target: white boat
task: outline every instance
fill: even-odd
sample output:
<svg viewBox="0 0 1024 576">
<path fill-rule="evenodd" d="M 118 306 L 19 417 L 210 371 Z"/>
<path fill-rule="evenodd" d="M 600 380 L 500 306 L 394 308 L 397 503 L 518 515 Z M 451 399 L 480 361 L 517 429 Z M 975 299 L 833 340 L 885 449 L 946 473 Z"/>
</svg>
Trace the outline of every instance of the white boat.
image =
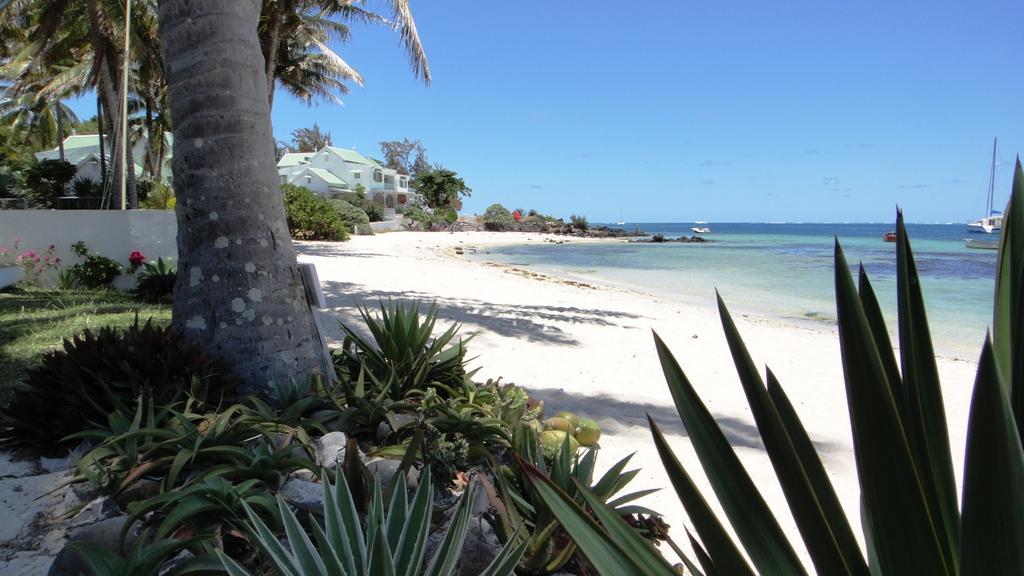
<svg viewBox="0 0 1024 576">
<path fill-rule="evenodd" d="M 986 216 L 968 224 L 969 229 L 974 232 L 982 232 L 990 234 L 1001 231 L 1002 213 L 993 209 L 994 197 L 996 156 L 997 148 L 997 138 L 994 139 L 990 175 L 986 209 Z"/>
<path fill-rule="evenodd" d="M 999 240 L 994 240 L 965 238 L 965 244 L 966 248 L 979 249 L 997 250 L 999 247 Z"/>
<path fill-rule="evenodd" d="M 627 224 L 624 220 L 622 211 L 620 208 L 620 217 L 619 221 L 616 222 L 616 226 L 617 225 L 621 226 Z"/>
<path fill-rule="evenodd" d="M 703 227 L 692 227 L 691 230 L 696 234 L 710 234 L 711 232 L 710 228 L 705 226 Z"/>
</svg>

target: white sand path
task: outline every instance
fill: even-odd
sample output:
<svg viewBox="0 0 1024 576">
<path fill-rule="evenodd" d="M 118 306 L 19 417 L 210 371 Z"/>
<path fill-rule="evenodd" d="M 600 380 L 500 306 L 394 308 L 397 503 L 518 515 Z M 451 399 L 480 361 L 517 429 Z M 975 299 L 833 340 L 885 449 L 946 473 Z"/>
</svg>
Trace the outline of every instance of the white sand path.
<svg viewBox="0 0 1024 576">
<path fill-rule="evenodd" d="M 487 265 L 455 254 L 455 247 L 483 250 L 497 244 L 545 242 L 542 235 L 479 232 L 447 233 L 402 232 L 355 238 L 345 244 L 299 243 L 300 260 L 316 264 L 329 307 L 322 322 L 331 338 L 340 339 L 336 320 L 359 325 L 357 305 L 375 306 L 378 298 L 438 304 L 441 319 L 464 323 L 463 333 L 478 333 L 469 348 L 481 378 L 502 377 L 525 387 L 533 397 L 544 400 L 549 414 L 565 409 L 595 418 L 604 429 L 600 462 L 604 468 L 633 451 L 632 465 L 643 470 L 630 488 L 663 488 L 640 502 L 663 513 L 677 542 L 686 542 L 684 513 L 663 471 L 646 424 L 645 414 L 651 414 L 667 433 L 677 454 L 714 506 L 715 500 L 672 405 L 653 345 L 651 330 L 655 329 L 668 344 L 729 439 L 770 506 L 777 512 L 798 551 L 807 558 L 745 401 L 721 328 L 712 293 L 697 301 L 681 301 L 605 286 L 589 287 L 504 266 Z M 837 334 L 829 325 L 759 317 L 732 310 L 754 360 L 772 366 L 817 446 L 855 530 L 859 532 L 858 495 Z M 957 477 L 961 475 L 964 435 L 975 366 L 972 362 L 943 358 L 938 363 L 943 382 Z M 728 285 L 720 287 L 728 303 Z"/>
</svg>

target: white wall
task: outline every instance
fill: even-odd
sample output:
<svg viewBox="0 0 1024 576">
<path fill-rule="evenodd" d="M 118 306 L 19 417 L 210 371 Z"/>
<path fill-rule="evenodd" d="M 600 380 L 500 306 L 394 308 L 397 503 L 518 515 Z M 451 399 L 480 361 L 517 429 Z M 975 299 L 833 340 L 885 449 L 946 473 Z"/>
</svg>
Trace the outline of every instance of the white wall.
<svg viewBox="0 0 1024 576">
<path fill-rule="evenodd" d="M 6 210 L 0 212 L 0 245 L 12 246 L 15 238 L 21 237 L 22 250 L 44 251 L 50 244 L 54 245 L 63 265 L 69 266 L 80 261 L 70 252 L 70 245 L 80 240 L 84 241 L 92 253 L 116 259 L 127 271 L 129 254 L 133 251 L 140 251 L 149 259 L 176 257 L 176 219 L 173 211 L 145 210 L 120 211 L 104 210 Z M 134 278 L 122 276 L 114 284 L 125 289 L 134 283 Z"/>
</svg>

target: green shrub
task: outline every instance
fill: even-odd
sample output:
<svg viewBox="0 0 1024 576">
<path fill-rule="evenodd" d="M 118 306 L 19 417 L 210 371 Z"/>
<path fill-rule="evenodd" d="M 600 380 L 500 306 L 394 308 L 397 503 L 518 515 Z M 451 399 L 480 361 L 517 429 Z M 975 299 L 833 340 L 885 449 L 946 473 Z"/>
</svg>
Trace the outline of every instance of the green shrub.
<svg viewBox="0 0 1024 576">
<path fill-rule="evenodd" d="M 136 298 L 146 303 L 168 303 L 172 301 L 174 285 L 177 277 L 176 267 L 172 259 L 159 258 L 155 261 L 146 262 L 139 276 L 133 293 Z"/>
<path fill-rule="evenodd" d="M 364 211 L 365 211 L 370 222 L 378 222 L 383 221 L 383 212 L 381 207 L 377 204 L 372 202 L 368 202 L 365 206 Z"/>
<path fill-rule="evenodd" d="M 572 226 L 580 230 L 584 231 L 588 230 L 589 226 L 588 220 L 585 216 L 572 214 L 570 220 Z"/>
<path fill-rule="evenodd" d="M 71 246 L 72 252 L 84 260 L 72 266 L 68 272 L 72 281 L 76 286 L 87 289 L 93 289 L 108 288 L 117 277 L 123 272 L 123 268 L 117 261 L 105 256 L 92 254 L 83 241 L 78 241 Z"/>
<path fill-rule="evenodd" d="M 132 415 L 137 398 L 143 395 L 157 405 L 163 405 L 189 394 L 195 394 L 197 401 L 219 402 L 221 396 L 231 393 L 237 384 L 226 363 L 204 353 L 200 347 L 190 342 L 175 328 L 157 327 L 148 322 L 121 331 L 106 327 L 64 340 L 63 349 L 47 352 L 39 366 L 28 372 L 24 386 L 16 390 L 13 401 L 1 412 L 12 428 L 7 443 L 41 452 L 58 452 L 64 445 L 60 442 L 67 436 L 107 421 L 108 415 L 116 411 Z"/>
<path fill-rule="evenodd" d="M 100 196 L 102 192 L 100 184 L 94 180 L 83 177 L 78 177 L 73 180 L 71 184 L 71 189 L 74 195 L 80 198 L 92 198 Z"/>
<path fill-rule="evenodd" d="M 349 232 L 360 234 L 372 234 L 372 230 L 370 227 L 370 221 L 365 211 L 350 203 L 344 200 L 338 199 L 328 200 L 338 213 L 342 221 L 347 227 Z"/>
<path fill-rule="evenodd" d="M 502 231 L 511 229 L 514 225 L 514 220 L 511 214 L 505 207 L 500 204 L 494 204 L 487 208 L 484 214 L 484 226 L 486 230 L 493 231 Z"/>
<path fill-rule="evenodd" d="M 303 187 L 287 184 L 282 185 L 283 198 L 289 230 L 293 238 L 305 240 L 316 240 L 343 241 L 348 239 L 348 233 L 340 214 L 330 200 L 326 199 Z"/>
</svg>

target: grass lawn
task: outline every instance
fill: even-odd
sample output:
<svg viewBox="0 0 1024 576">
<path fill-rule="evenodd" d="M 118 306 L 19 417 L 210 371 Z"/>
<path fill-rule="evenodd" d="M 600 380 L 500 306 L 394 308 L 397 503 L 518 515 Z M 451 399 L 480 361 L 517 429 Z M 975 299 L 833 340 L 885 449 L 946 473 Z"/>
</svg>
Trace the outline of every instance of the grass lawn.
<svg viewBox="0 0 1024 576">
<path fill-rule="evenodd" d="M 139 303 L 125 293 L 114 291 L 64 291 L 16 290 L 8 292 L 0 292 L 0 405 L 6 405 L 10 398 L 10 390 L 13 385 L 23 380 L 26 370 L 37 362 L 46 351 L 61 345 L 62 338 L 80 333 L 87 328 L 93 329 L 107 325 L 119 327 L 131 326 L 137 314 L 141 323 L 152 317 L 154 323 L 165 324 L 170 323 L 170 306 Z"/>
</svg>

